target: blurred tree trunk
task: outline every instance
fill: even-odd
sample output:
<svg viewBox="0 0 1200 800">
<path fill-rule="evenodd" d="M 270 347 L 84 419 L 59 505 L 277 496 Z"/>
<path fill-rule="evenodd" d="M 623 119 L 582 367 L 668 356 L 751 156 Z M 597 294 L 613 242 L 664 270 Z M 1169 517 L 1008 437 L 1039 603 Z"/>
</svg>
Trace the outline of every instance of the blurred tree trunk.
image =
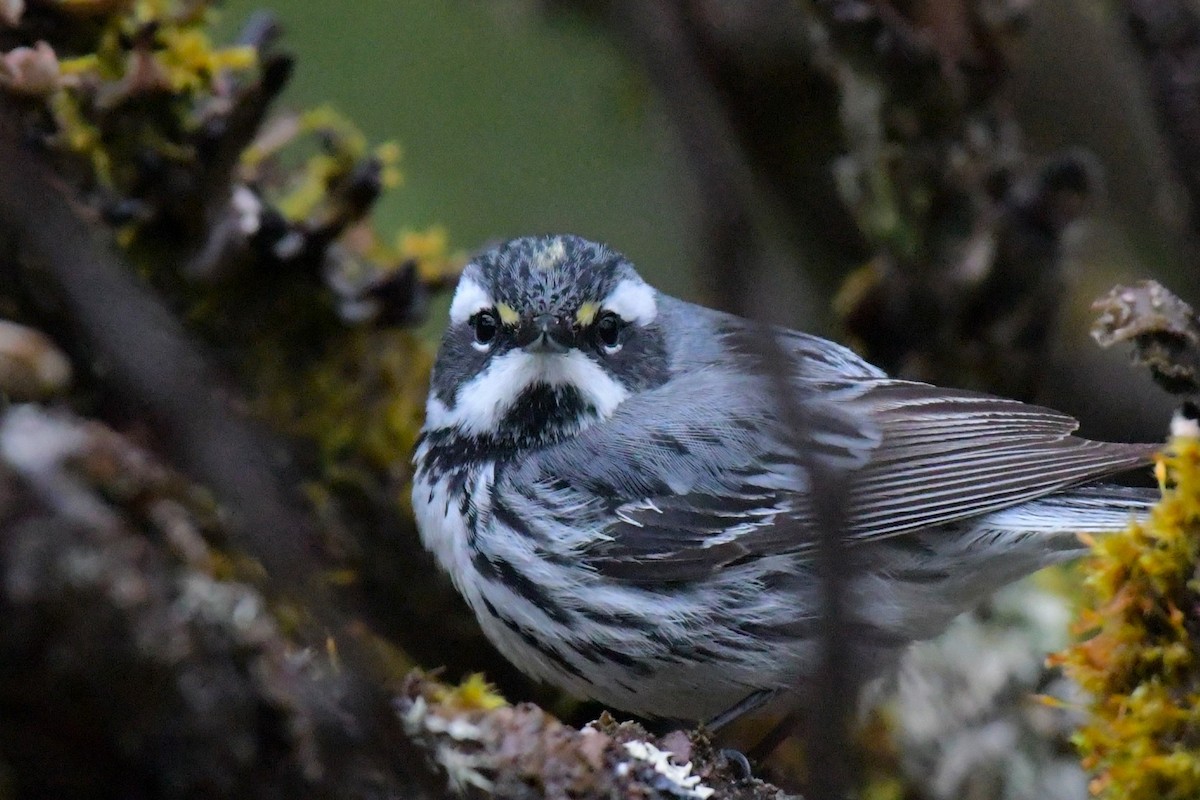
<svg viewBox="0 0 1200 800">
<path fill-rule="evenodd" d="M 1044 159 L 1029 156 L 1017 115 L 1012 78 L 1030 16 L 1025 3 L 936 0 L 915 3 L 761 0 L 736 4 L 691 0 L 647 4 L 617 0 L 554 0 L 548 7 L 582 9 L 602 22 L 646 73 L 687 155 L 703 208 L 697 223 L 699 265 L 712 302 L 789 324 L 806 317 L 819 323 L 830 313 L 868 359 L 901 376 L 1050 402 L 1081 414 L 1094 436 L 1157 436 L 1171 405 L 1138 376 L 1127 379 L 1128 393 L 1101 393 L 1112 379 L 1111 361 L 1080 348 L 1058 351 L 1063 304 L 1078 279 L 1074 247 L 1078 224 L 1094 207 L 1105 167 L 1087 152 L 1071 147 Z"/>
</svg>

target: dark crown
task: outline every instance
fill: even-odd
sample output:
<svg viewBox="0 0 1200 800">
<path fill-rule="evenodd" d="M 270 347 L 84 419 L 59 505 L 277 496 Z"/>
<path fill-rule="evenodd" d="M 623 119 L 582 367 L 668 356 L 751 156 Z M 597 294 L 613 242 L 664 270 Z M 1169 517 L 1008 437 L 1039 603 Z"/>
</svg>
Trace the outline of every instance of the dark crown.
<svg viewBox="0 0 1200 800">
<path fill-rule="evenodd" d="M 582 303 L 603 298 L 624 278 L 637 278 L 636 270 L 624 256 L 604 245 L 573 235 L 556 235 L 518 238 L 479 255 L 468 267 L 468 273 L 480 283 L 496 302 L 508 304 L 520 313 L 535 313 L 572 311 Z"/>
</svg>

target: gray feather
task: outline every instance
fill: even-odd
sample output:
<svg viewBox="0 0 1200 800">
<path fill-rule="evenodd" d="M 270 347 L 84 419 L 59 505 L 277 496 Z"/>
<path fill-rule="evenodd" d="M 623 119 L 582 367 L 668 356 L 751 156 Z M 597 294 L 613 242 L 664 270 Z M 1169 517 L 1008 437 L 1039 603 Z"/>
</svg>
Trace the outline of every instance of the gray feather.
<svg viewBox="0 0 1200 800">
<path fill-rule="evenodd" d="M 848 571 L 840 585 L 844 614 L 837 622 L 852 668 L 864 679 L 893 665 L 906 643 L 938 634 L 953 617 L 1005 583 L 1079 552 L 1078 531 L 1115 530 L 1153 503 L 1154 491 L 1080 485 L 1149 461 L 1155 446 L 1091 442 L 1074 436 L 1076 421 L 1055 411 L 988 396 L 892 379 L 842 346 L 802 333 L 768 328 L 652 292 L 620 254 L 576 236 L 519 239 L 482 255 L 466 268 L 438 361 L 414 478 L 413 502 L 423 540 L 454 579 L 490 639 L 523 671 L 615 708 L 684 719 L 706 719 L 763 692 L 806 695 L 823 664 L 819 637 L 826 622 L 813 488 L 837 481 Z M 572 331 L 574 346 L 558 360 L 525 351 L 513 331 L 482 341 L 467 312 L 490 302 L 531 320 L 547 315 Z M 597 307 L 627 323 L 613 346 L 589 322 Z"/>
<path fill-rule="evenodd" d="M 709 347 L 685 341 L 680 349 L 689 359 L 664 386 L 628 399 L 610 420 L 546 450 L 509 476 L 514 481 L 534 486 L 564 476 L 580 492 L 606 499 L 595 512 L 582 555 L 587 565 L 612 578 L 633 581 L 697 581 L 730 564 L 761 555 L 807 551 L 816 543 L 805 466 L 816 452 L 822 463 L 843 471 L 848 485 L 849 541 L 863 543 L 996 512 L 1149 462 L 1155 446 L 1096 442 L 1075 437 L 1076 420 L 1053 410 L 975 393 L 889 379 L 849 351 L 814 337 L 788 332 L 779 339 L 791 361 L 786 367 L 811 429 L 804 455 L 789 446 L 795 434 L 785 431 L 772 377 L 719 339 L 745 322 L 681 302 L 669 310 L 705 319 Z"/>
</svg>

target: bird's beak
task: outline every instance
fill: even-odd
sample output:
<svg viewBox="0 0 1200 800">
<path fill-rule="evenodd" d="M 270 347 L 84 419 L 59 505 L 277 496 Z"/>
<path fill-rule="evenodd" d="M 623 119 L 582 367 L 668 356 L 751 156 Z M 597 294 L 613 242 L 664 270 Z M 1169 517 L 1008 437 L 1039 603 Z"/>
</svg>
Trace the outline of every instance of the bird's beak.
<svg viewBox="0 0 1200 800">
<path fill-rule="evenodd" d="M 574 330 L 568 321 L 550 314 L 540 314 L 531 319 L 523 320 L 519 332 L 518 343 L 529 353 L 563 353 L 574 345 Z"/>
</svg>

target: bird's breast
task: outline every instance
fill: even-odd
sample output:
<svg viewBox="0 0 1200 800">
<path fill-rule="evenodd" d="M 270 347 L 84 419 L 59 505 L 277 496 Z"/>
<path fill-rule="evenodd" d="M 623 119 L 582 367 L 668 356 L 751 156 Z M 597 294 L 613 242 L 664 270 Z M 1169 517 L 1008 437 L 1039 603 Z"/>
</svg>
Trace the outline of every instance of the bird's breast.
<svg viewBox="0 0 1200 800">
<path fill-rule="evenodd" d="M 441 566 L 451 577 L 461 593 L 469 588 L 463 584 L 472 569 L 471 562 L 475 541 L 490 512 L 490 493 L 494 484 L 494 464 L 489 462 L 466 464 L 440 470 L 431 468 L 418 451 L 418 467 L 414 480 L 412 497 L 414 513 L 422 543 L 435 557 Z"/>
</svg>

